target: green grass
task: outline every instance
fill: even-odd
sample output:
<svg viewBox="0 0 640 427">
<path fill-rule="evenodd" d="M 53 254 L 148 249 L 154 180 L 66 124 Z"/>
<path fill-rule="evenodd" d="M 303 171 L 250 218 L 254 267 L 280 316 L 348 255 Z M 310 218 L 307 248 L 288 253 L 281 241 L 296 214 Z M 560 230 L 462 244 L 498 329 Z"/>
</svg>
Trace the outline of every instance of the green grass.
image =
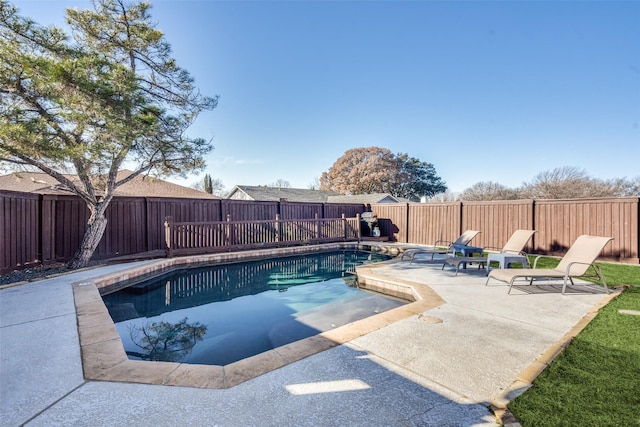
<svg viewBox="0 0 640 427">
<path fill-rule="evenodd" d="M 640 286 L 640 266 L 636 265 L 615 263 L 597 262 L 596 263 L 601 269 L 605 277 L 608 286 L 613 287 L 625 285 L 636 285 Z M 536 268 L 555 268 L 559 263 L 560 259 L 551 257 L 541 257 L 537 263 Z M 534 261 L 535 257 L 531 256 L 529 258 L 532 264 Z M 593 274 L 593 271 L 589 271 L 588 274 Z M 590 280 L 589 278 L 585 278 L 585 280 Z M 598 283 L 594 279 L 593 282 Z"/>
<path fill-rule="evenodd" d="M 640 316 L 621 314 L 618 310 L 631 310 L 640 311 L 640 266 L 608 263 L 597 263 L 602 269 L 609 287 L 619 287 L 627 285 L 620 295 L 600 310 L 597 316 L 587 326 L 535 381 L 529 390 L 511 402 L 508 407 L 524 427 L 537 426 L 640 426 Z M 553 268 L 559 260 L 544 257 L 539 262 L 537 268 Z"/>
</svg>

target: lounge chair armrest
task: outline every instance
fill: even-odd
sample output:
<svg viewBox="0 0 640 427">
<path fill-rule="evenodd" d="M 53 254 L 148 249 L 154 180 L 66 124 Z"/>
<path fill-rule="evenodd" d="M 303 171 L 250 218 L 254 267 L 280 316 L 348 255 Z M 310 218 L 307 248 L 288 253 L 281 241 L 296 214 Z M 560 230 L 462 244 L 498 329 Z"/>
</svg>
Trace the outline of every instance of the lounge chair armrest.
<svg viewBox="0 0 640 427">
<path fill-rule="evenodd" d="M 537 265 L 538 260 L 544 256 L 542 255 L 537 256 L 534 260 L 534 262 L 532 268 L 534 268 L 535 269 Z"/>
<path fill-rule="evenodd" d="M 527 261 L 527 266 L 522 266 L 525 268 L 531 266 L 529 258 L 529 254 L 524 251 L 519 251 L 518 254 L 525 257 Z"/>
<path fill-rule="evenodd" d="M 525 256 L 528 258 L 529 254 L 524 251 L 507 250 L 505 251 L 500 252 L 502 253 L 511 254 Z"/>
<path fill-rule="evenodd" d="M 433 246 L 435 247 L 439 246 L 444 247 L 450 247 L 453 243 L 452 241 L 442 240 L 436 240 Z M 443 243 L 447 243 L 445 244 L 443 246 Z"/>
<path fill-rule="evenodd" d="M 574 264 L 586 265 L 589 266 L 593 265 L 592 263 L 588 263 L 576 261 L 568 263 L 565 274 L 569 277 L 571 269 Z"/>
<path fill-rule="evenodd" d="M 498 252 L 498 253 L 502 252 L 502 248 L 490 246 L 487 246 L 482 248 L 484 249 L 482 250 L 487 251 Z"/>
</svg>

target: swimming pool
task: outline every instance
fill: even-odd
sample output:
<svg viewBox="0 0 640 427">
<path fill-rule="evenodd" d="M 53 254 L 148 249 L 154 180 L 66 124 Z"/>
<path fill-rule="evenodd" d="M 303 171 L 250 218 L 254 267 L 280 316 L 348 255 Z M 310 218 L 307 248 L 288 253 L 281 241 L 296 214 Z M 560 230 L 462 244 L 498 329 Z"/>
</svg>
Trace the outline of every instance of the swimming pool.
<svg viewBox="0 0 640 427">
<path fill-rule="evenodd" d="M 103 295 L 103 300 L 115 324 L 129 359 L 179 362 L 192 364 L 225 365 L 269 350 L 397 307 L 407 303 L 358 289 L 353 276 L 346 272 L 354 270 L 354 266 L 390 259 L 384 254 L 344 250 L 338 251 L 184 270 L 140 283 L 110 294 Z"/>
</svg>

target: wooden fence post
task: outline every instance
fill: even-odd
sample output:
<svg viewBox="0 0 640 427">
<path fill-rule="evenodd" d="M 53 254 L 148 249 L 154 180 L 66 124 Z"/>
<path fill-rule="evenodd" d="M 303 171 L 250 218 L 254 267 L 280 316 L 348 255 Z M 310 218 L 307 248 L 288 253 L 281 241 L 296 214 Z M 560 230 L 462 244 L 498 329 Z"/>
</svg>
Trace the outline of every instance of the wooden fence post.
<svg viewBox="0 0 640 427">
<path fill-rule="evenodd" d="M 226 219 L 227 223 L 226 230 L 227 238 L 227 242 L 228 246 L 233 246 L 234 242 L 233 241 L 233 232 L 232 228 L 233 226 L 231 223 L 231 215 L 227 213 L 227 217 Z"/>
<path fill-rule="evenodd" d="M 278 243 L 280 242 L 282 238 L 281 233 L 281 229 L 280 214 L 278 213 L 276 213 L 275 218 L 275 229 L 276 233 L 275 238 L 276 243 Z"/>
<path fill-rule="evenodd" d="M 314 214 L 314 215 L 316 222 L 316 239 L 319 240 L 323 237 L 321 233 L 322 233 L 322 226 L 321 222 L 317 213 Z"/>
<path fill-rule="evenodd" d="M 359 243 L 361 240 L 362 235 L 361 232 L 361 225 L 360 227 L 361 219 L 361 215 L 362 214 L 358 213 L 356 215 L 356 225 L 355 223 L 357 240 Z M 346 223 L 346 218 L 345 221 Z"/>
<path fill-rule="evenodd" d="M 341 215 L 341 216 L 343 232 L 343 240 L 346 241 L 347 239 L 347 225 L 346 216 L 343 212 Z"/>
<path fill-rule="evenodd" d="M 167 216 L 164 223 L 165 231 L 165 236 L 166 254 L 169 258 L 173 257 L 173 246 L 172 241 L 173 231 L 172 216 Z"/>
</svg>

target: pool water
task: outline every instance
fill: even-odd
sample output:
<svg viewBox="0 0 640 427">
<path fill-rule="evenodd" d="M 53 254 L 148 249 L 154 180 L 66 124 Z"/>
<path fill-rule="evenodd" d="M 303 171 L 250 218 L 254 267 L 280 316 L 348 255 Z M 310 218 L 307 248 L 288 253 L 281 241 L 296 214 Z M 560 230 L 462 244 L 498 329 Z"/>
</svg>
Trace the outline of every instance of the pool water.
<svg viewBox="0 0 640 427">
<path fill-rule="evenodd" d="M 387 255 L 357 251 L 339 251 L 202 268 L 183 270 L 129 287 L 103 297 L 129 358 L 136 360 L 169 361 L 194 364 L 225 365 L 405 304 L 400 301 L 358 289 L 356 285 L 355 276 L 349 273 L 357 265 L 389 259 Z"/>
</svg>

